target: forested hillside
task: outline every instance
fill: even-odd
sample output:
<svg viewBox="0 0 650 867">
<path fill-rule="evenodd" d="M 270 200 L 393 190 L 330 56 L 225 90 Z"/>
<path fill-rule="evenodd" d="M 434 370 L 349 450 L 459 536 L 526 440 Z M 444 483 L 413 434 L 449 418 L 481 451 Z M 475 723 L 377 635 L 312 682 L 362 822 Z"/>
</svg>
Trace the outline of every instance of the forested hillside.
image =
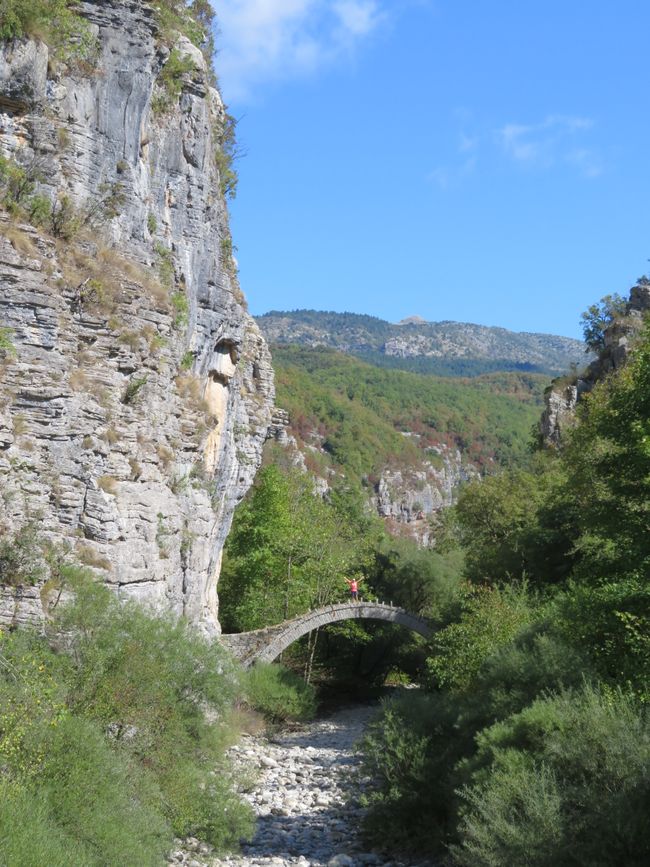
<svg viewBox="0 0 650 867">
<path fill-rule="evenodd" d="M 548 380 L 541 375 L 504 373 L 487 375 L 471 380 L 442 378 L 382 369 L 332 350 L 275 346 L 271 351 L 276 372 L 277 403 L 289 411 L 292 432 L 303 442 L 314 441 L 314 434 L 321 439 L 323 450 L 330 461 L 357 479 L 375 473 L 391 463 L 418 462 L 427 450 L 440 444 L 459 448 L 467 460 L 484 469 L 498 463 L 504 465 L 522 460 L 529 444 L 531 427 L 538 418 Z"/>
<path fill-rule="evenodd" d="M 355 486 L 397 534 L 406 533 L 428 545 L 440 510 L 452 504 L 462 483 L 481 474 L 491 474 L 502 466 L 520 465 L 530 459 L 531 432 L 540 415 L 547 378 L 535 373 L 495 373 L 469 379 L 442 377 L 379 368 L 360 359 L 329 349 L 286 346 L 272 348 L 278 405 L 288 412 L 288 441 L 283 440 L 298 461 L 317 478 L 321 492 L 345 484 Z"/>
<path fill-rule="evenodd" d="M 474 376 L 495 371 L 516 371 L 552 374 L 565 373 L 574 364 L 583 364 L 584 348 L 580 341 L 554 335 L 509 331 L 503 328 L 456 322 L 427 322 L 419 317 L 412 317 L 395 324 L 367 315 L 306 310 L 296 310 L 291 312 L 272 311 L 256 318 L 269 343 L 331 348 L 361 357 L 379 366 L 447 376 Z"/>
</svg>

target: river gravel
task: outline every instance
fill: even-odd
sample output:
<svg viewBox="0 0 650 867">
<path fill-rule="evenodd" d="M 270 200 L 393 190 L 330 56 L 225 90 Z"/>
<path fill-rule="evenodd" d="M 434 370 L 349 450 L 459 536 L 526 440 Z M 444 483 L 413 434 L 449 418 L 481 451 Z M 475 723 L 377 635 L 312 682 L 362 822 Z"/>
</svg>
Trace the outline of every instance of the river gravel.
<svg viewBox="0 0 650 867">
<path fill-rule="evenodd" d="M 355 706 L 273 738 L 245 736 L 238 746 L 232 748 L 240 778 L 254 780 L 251 791 L 243 791 L 243 796 L 254 808 L 257 818 L 256 833 L 253 840 L 242 845 L 242 854 L 220 858 L 211 857 L 209 848 L 195 839 L 186 840 L 171 856 L 170 864 L 186 867 L 266 867 L 425 867 L 433 867 L 429 862 L 391 858 L 365 848 L 357 831 L 364 812 L 358 800 L 364 789 L 372 784 L 359 773 L 360 758 L 354 747 L 377 708 L 370 706 Z"/>
</svg>

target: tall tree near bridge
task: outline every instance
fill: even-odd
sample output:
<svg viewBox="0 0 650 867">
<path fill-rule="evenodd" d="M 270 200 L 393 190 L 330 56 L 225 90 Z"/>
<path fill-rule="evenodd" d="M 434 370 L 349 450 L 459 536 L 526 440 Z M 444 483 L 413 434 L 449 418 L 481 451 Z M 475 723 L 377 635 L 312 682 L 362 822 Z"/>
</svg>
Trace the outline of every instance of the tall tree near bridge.
<svg viewBox="0 0 650 867">
<path fill-rule="evenodd" d="M 336 506 L 315 495 L 312 479 L 294 468 L 285 470 L 270 464 L 261 471 L 252 493 L 239 508 L 227 545 L 220 584 L 221 620 L 227 630 L 246 631 L 273 624 L 341 598 L 345 590 L 344 576 L 364 567 L 369 559 L 372 543 L 342 503 Z"/>
</svg>

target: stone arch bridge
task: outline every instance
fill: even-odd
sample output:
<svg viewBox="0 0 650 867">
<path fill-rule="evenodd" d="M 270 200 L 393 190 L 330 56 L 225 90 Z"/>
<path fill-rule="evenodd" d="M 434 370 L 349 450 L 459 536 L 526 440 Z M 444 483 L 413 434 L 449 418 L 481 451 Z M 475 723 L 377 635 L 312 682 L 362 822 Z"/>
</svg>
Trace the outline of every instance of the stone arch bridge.
<svg viewBox="0 0 650 867">
<path fill-rule="evenodd" d="M 220 640 L 244 666 L 248 667 L 257 662 L 270 662 L 277 658 L 288 646 L 304 635 L 319 627 L 341 621 L 353 619 L 368 619 L 396 623 L 412 630 L 425 637 L 429 637 L 433 631 L 429 621 L 390 604 L 366 602 L 351 602 L 329 605 L 309 612 L 279 624 L 250 632 L 220 635 Z"/>
</svg>

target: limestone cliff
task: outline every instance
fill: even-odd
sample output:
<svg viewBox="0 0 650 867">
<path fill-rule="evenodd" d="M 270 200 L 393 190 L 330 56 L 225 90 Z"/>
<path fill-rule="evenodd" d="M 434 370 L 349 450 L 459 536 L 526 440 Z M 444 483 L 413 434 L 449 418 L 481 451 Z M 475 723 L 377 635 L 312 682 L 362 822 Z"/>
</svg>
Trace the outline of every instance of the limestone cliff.
<svg viewBox="0 0 650 867">
<path fill-rule="evenodd" d="M 434 543 L 437 520 L 441 511 L 456 503 L 460 487 L 466 482 L 481 478 L 481 470 L 461 455 L 460 450 L 442 444 L 428 450 L 428 459 L 424 459 L 418 467 L 387 468 L 382 472 L 375 488 L 373 502 L 379 515 L 386 520 L 389 530 L 396 535 L 405 535 L 416 539 L 420 545 L 426 546 Z"/>
<path fill-rule="evenodd" d="M 633 349 L 635 337 L 641 328 L 650 309 L 650 281 L 643 277 L 631 288 L 624 315 L 615 317 L 609 326 L 604 330 L 602 350 L 586 369 L 576 375 L 555 379 L 545 394 L 545 408 L 540 423 L 540 433 L 542 441 L 548 446 L 557 447 L 561 445 L 563 432 L 573 424 L 576 407 L 581 397 L 612 372 L 624 366 L 630 353 Z"/>
<path fill-rule="evenodd" d="M 239 292 L 232 251 L 218 143 L 228 117 L 200 50 L 183 36 L 162 40 L 154 10 L 148 3 L 125 0 L 88 0 L 79 7 L 97 44 L 92 63 L 58 63 L 42 42 L 25 39 L 0 45 L 0 156 L 32 172 L 38 192 L 54 209 L 44 229 L 19 224 L 0 208 L 0 323 L 6 346 L 0 353 L 0 529 L 5 537 L 31 521 L 34 531 L 96 570 L 119 593 L 186 616 L 210 633 L 218 631 L 217 581 L 223 544 L 235 506 L 252 482 L 271 418 L 274 389 L 268 349 Z M 0 623 L 38 618 L 48 591 L 39 586 L 2 589 Z"/>
</svg>

